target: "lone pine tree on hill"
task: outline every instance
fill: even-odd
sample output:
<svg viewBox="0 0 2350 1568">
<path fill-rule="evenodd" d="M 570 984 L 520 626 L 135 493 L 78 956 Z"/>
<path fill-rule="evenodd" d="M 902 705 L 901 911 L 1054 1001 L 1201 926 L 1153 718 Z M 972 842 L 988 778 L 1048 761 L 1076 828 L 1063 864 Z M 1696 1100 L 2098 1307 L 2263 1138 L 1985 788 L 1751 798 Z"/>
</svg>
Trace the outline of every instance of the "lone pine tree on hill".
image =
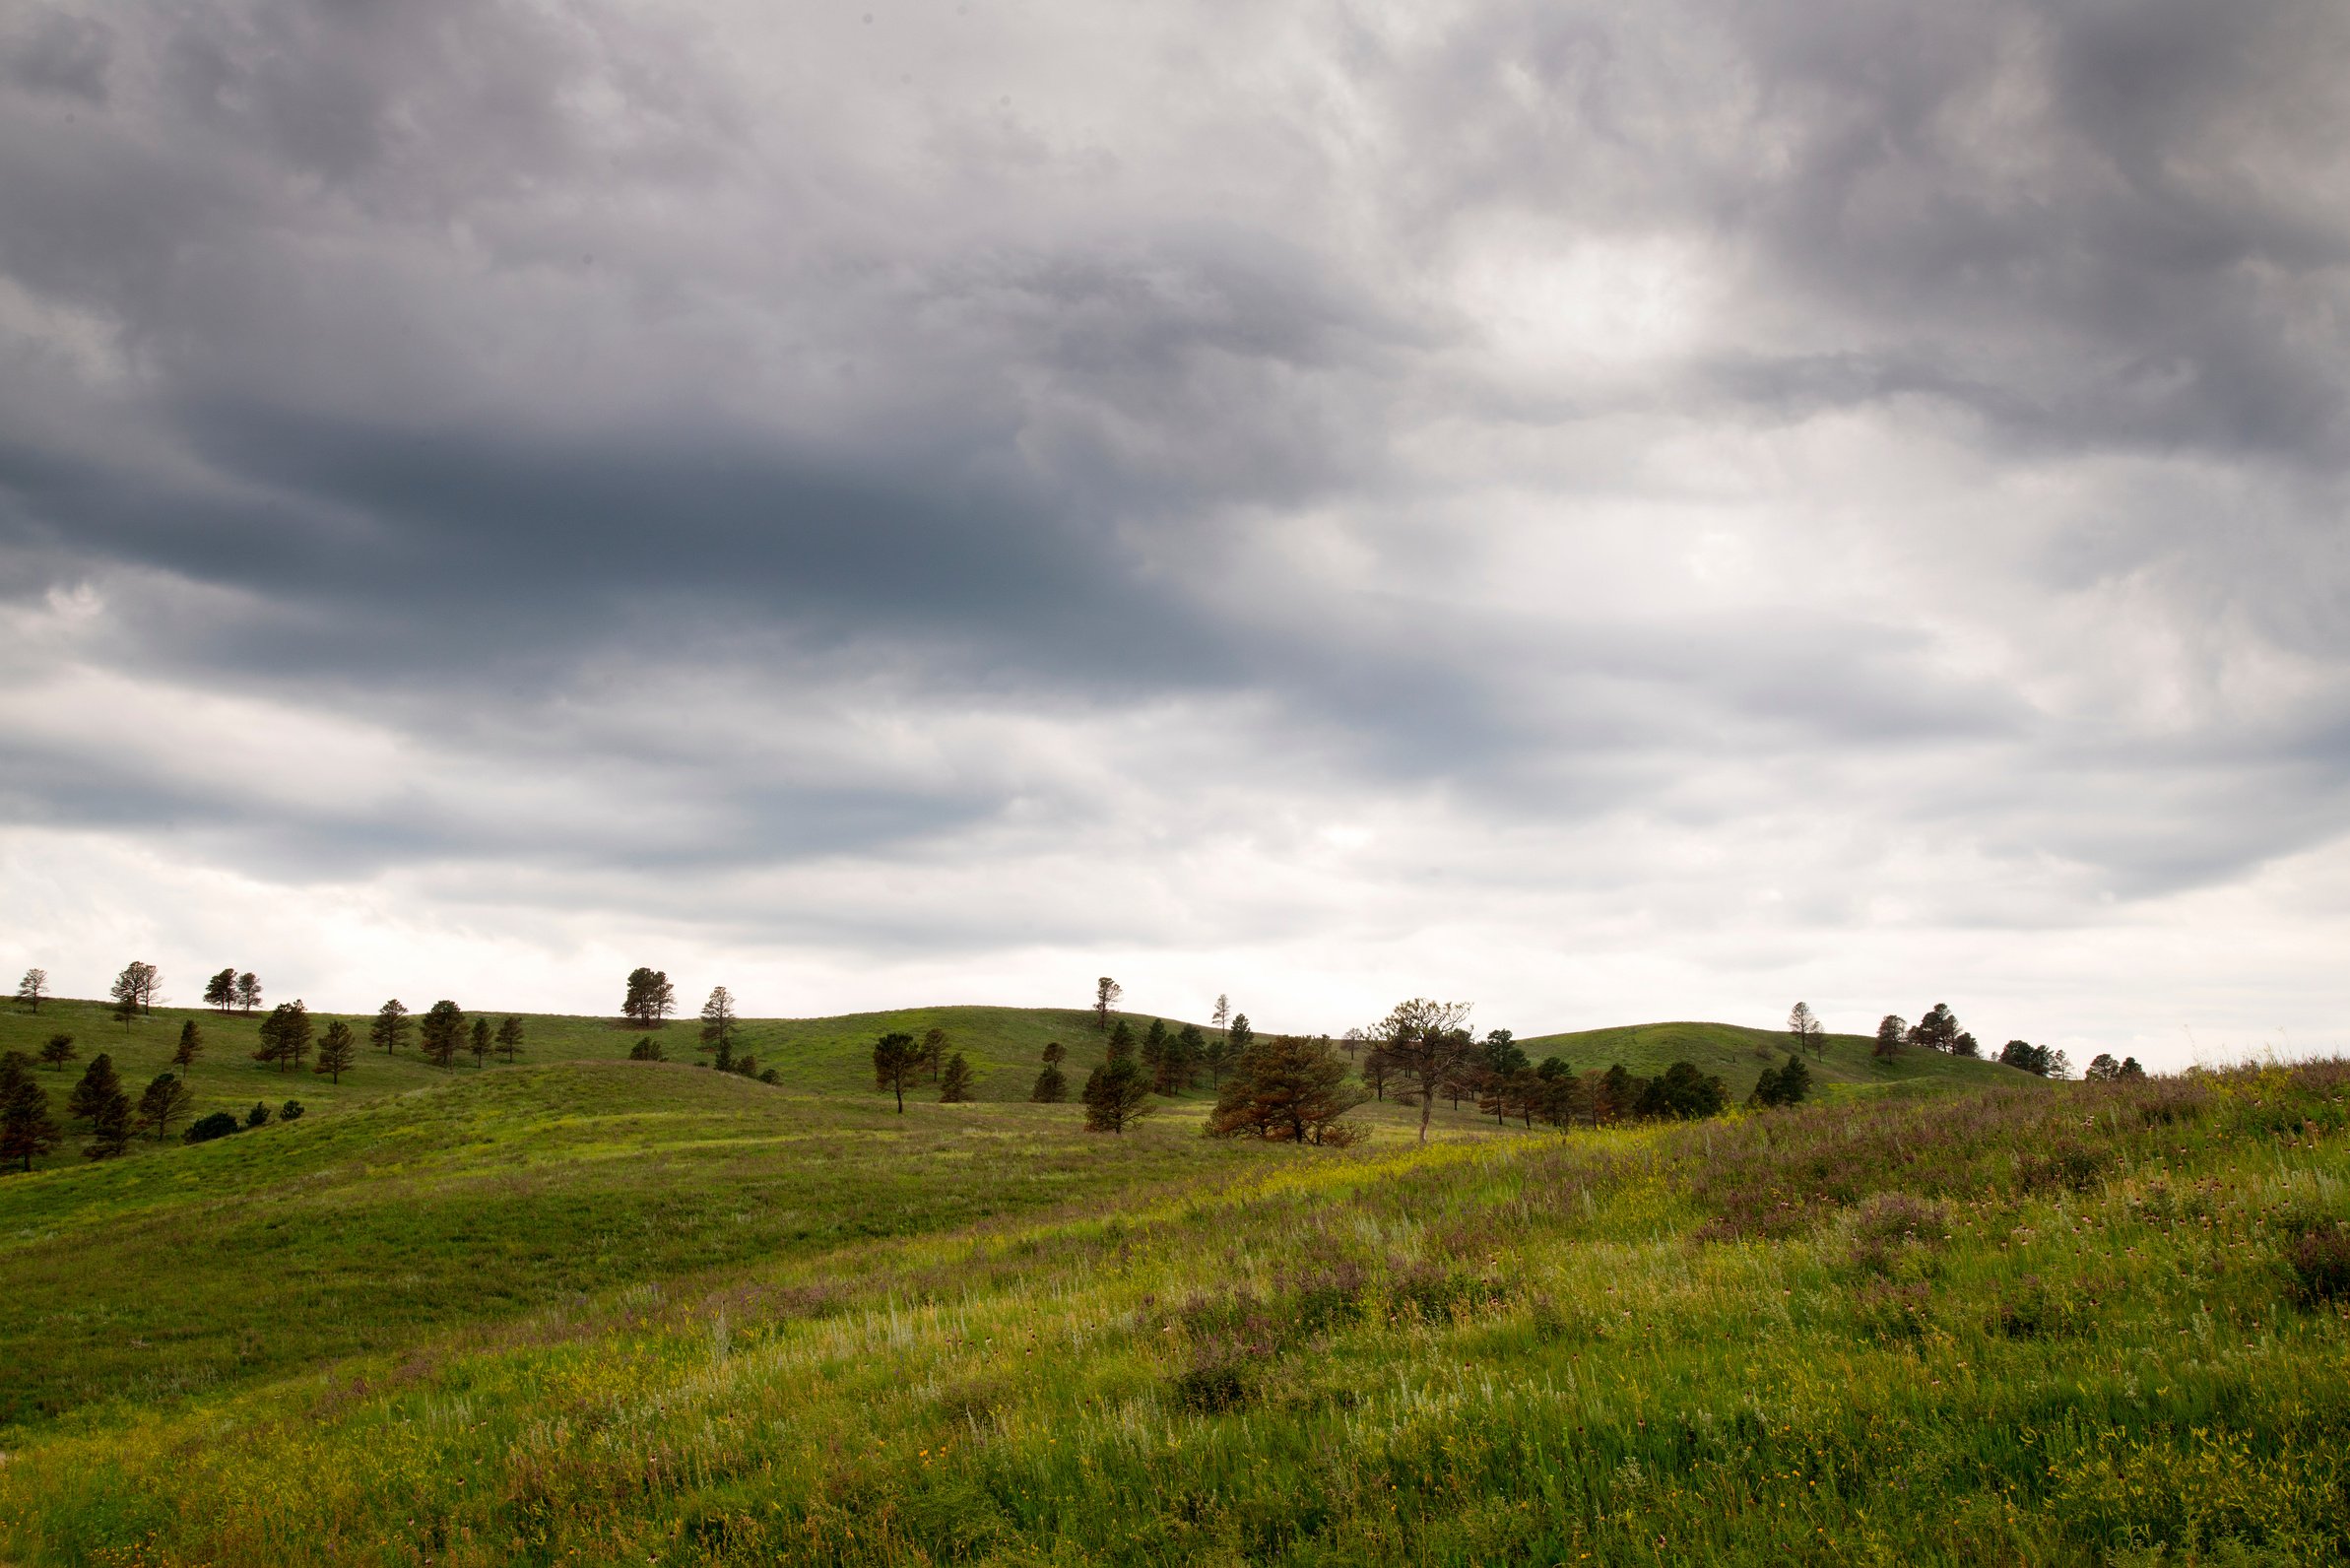
<svg viewBox="0 0 2350 1568">
<path fill-rule="evenodd" d="M 338 1084 L 341 1072 L 351 1070 L 355 1062 L 357 1043 L 356 1033 L 343 1018 L 336 1018 L 329 1021 L 319 1040 L 316 1064 L 312 1070 L 315 1075 L 330 1076 L 330 1081 Z"/>
<path fill-rule="evenodd" d="M 1908 1027 L 1905 1020 L 1898 1015 L 1888 1013 L 1881 1018 L 1874 1035 L 1872 1053 L 1878 1060 L 1895 1058 L 1908 1036 Z"/>
<path fill-rule="evenodd" d="M 128 1146 L 131 1131 L 132 1105 L 119 1080 L 109 1055 L 101 1053 L 91 1061 L 68 1105 L 75 1118 L 90 1123 L 94 1140 L 83 1150 L 88 1158 L 102 1159 L 121 1153 Z"/>
<path fill-rule="evenodd" d="M 730 1071 L 734 1063 L 733 1043 L 737 1022 L 734 999 L 726 986 L 713 987 L 700 1012 L 700 1050 L 714 1053 L 717 1071 Z"/>
<path fill-rule="evenodd" d="M 425 1059 L 443 1070 L 449 1070 L 462 1047 L 465 1022 L 463 1011 L 452 1001 L 444 999 L 433 1004 L 424 1016 L 420 1032 L 421 1050 Z"/>
<path fill-rule="evenodd" d="M 50 1114 L 47 1091 L 35 1080 L 28 1058 L 18 1051 L 0 1052 L 0 1163 L 14 1162 L 30 1173 L 34 1158 L 55 1148 L 63 1135 Z"/>
<path fill-rule="evenodd" d="M 1098 977 L 1094 1005 L 1097 1029 L 1107 1031 L 1111 1013 L 1123 992 L 1122 986 L 1111 976 Z"/>
<path fill-rule="evenodd" d="M 41 1001 L 47 993 L 47 977 L 44 969 L 30 966 L 24 973 L 16 992 L 16 1000 L 27 1005 L 30 1011 L 36 1015 Z"/>
<path fill-rule="evenodd" d="M 53 1033 L 43 1044 L 39 1052 L 39 1061 L 53 1070 L 60 1070 L 77 1055 L 74 1038 L 70 1033 Z"/>
<path fill-rule="evenodd" d="M 920 1064 L 921 1050 L 913 1035 L 902 1031 L 892 1031 L 881 1035 L 877 1041 L 873 1053 L 877 1086 L 894 1092 L 897 1113 L 903 1115 L 904 1093 Z"/>
<path fill-rule="evenodd" d="M 973 1074 L 964 1056 L 957 1051 L 948 1059 L 943 1071 L 940 1099 L 941 1103 L 954 1103 L 968 1101 L 971 1097 Z"/>
<path fill-rule="evenodd" d="M 1788 1022 L 1789 1031 L 1794 1035 L 1796 1051 L 1824 1055 L 1824 1025 L 1806 1003 L 1798 1001 L 1791 1012 Z"/>
<path fill-rule="evenodd" d="M 524 1027 L 519 1016 L 508 1015 L 500 1023 L 495 1036 L 497 1053 L 507 1065 L 512 1065 L 523 1049 L 524 1039 Z"/>
<path fill-rule="evenodd" d="M 396 1053 L 414 1026 L 407 1008 L 398 998 L 387 1000 L 377 1012 L 369 1026 L 369 1042 L 371 1047 L 382 1049 L 388 1054 Z"/>
<path fill-rule="evenodd" d="M 88 1063 L 68 1101 L 68 1114 L 74 1121 L 91 1121 L 109 1096 L 123 1096 L 121 1085 L 109 1053 L 100 1052 Z"/>
<path fill-rule="evenodd" d="M 171 1061 L 174 1066 L 184 1069 L 192 1067 L 203 1052 L 203 1040 L 201 1031 L 195 1020 L 191 1018 L 184 1020 Z"/>
</svg>

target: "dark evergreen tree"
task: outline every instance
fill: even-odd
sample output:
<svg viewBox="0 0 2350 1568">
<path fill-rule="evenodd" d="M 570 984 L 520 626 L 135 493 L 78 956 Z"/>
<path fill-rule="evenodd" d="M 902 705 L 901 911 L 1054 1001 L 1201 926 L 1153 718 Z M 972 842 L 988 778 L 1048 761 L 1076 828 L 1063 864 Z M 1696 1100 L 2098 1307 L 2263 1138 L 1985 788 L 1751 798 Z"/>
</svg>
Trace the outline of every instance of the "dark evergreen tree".
<svg viewBox="0 0 2350 1568">
<path fill-rule="evenodd" d="M 349 1023 L 340 1017 L 329 1020 L 319 1040 L 316 1062 L 312 1070 L 315 1075 L 330 1076 L 330 1082 L 339 1083 L 341 1072 L 351 1070 L 355 1064 L 358 1037 Z"/>
<path fill-rule="evenodd" d="M 486 1016 L 477 1016 L 472 1020 L 468 1036 L 468 1042 L 478 1070 L 484 1069 L 493 1047 L 493 1035 L 491 1026 Z"/>
<path fill-rule="evenodd" d="M 1637 1101 L 1638 1114 L 1653 1119 L 1699 1119 L 1719 1115 L 1728 1105 L 1727 1085 L 1721 1078 L 1703 1073 L 1693 1064 L 1680 1060 L 1670 1065 L 1665 1074 L 1647 1082 Z"/>
<path fill-rule="evenodd" d="M 1088 1130 L 1122 1134 L 1126 1128 L 1148 1113 L 1148 1099 L 1151 1091 L 1150 1078 L 1134 1059 L 1130 1049 L 1125 1055 L 1112 1057 L 1092 1070 L 1081 1092 Z"/>
<path fill-rule="evenodd" d="M 1232 1049 L 1227 1032 L 1219 1028 L 1218 1033 L 1206 1037 L 1200 1057 L 1201 1062 L 1209 1071 L 1211 1078 L 1211 1090 L 1220 1090 L 1221 1079 L 1229 1070 L 1233 1059 Z"/>
<path fill-rule="evenodd" d="M 203 1040 L 201 1031 L 195 1020 L 191 1018 L 184 1020 L 171 1061 L 174 1066 L 184 1070 L 192 1067 L 202 1054 Z"/>
<path fill-rule="evenodd" d="M 466 1020 L 461 1009 L 452 1001 L 444 999 L 435 1003 L 424 1015 L 420 1032 L 421 1051 L 426 1060 L 445 1070 L 451 1067 L 463 1047 Z"/>
<path fill-rule="evenodd" d="M 881 1036 L 874 1047 L 873 1058 L 877 1088 L 890 1090 L 894 1095 L 898 1114 L 903 1115 L 904 1092 L 919 1068 L 922 1052 L 913 1035 L 902 1031 L 893 1031 Z"/>
<path fill-rule="evenodd" d="M 507 1015 L 499 1025 L 495 1036 L 497 1055 L 508 1065 L 512 1065 L 524 1047 L 524 1026 L 519 1016 Z"/>
<path fill-rule="evenodd" d="M 236 971 L 230 965 L 209 977 L 201 997 L 205 1004 L 224 1013 L 228 1011 L 235 998 Z"/>
<path fill-rule="evenodd" d="M 627 978 L 622 1012 L 624 1017 L 642 1027 L 657 1028 L 665 1026 L 667 1016 L 675 1010 L 675 989 L 665 972 L 641 966 L 630 972 Z"/>
<path fill-rule="evenodd" d="M 1037 1103 L 1061 1103 L 1067 1099 L 1067 1086 L 1065 1075 L 1057 1064 L 1047 1063 L 1040 1072 L 1032 1088 L 1030 1100 Z"/>
<path fill-rule="evenodd" d="M 949 1037 L 943 1027 L 933 1026 L 925 1030 L 920 1042 L 920 1059 L 923 1072 L 930 1081 L 937 1082 L 947 1055 Z"/>
<path fill-rule="evenodd" d="M 1619 1063 L 1610 1065 L 1594 1085 L 1594 1124 L 1610 1124 L 1628 1119 L 1638 1113 L 1638 1106 L 1647 1088 L 1648 1080 L 1632 1074 Z"/>
<path fill-rule="evenodd" d="M 369 1026 L 369 1042 L 371 1047 L 383 1050 L 388 1054 L 396 1053 L 414 1026 L 409 1011 L 399 999 L 393 998 L 382 1004 Z"/>
<path fill-rule="evenodd" d="M 1127 1020 L 1120 1018 L 1110 1028 L 1105 1050 L 1105 1058 L 1111 1061 L 1132 1063 L 1135 1051 L 1135 1039 Z M 1144 1082 L 1148 1082 L 1148 1074 L 1143 1073 Z"/>
<path fill-rule="evenodd" d="M 1187 1089 L 1195 1084 L 1198 1072 L 1206 1067 L 1214 1075 L 1211 1087 L 1220 1086 L 1220 1073 L 1215 1071 L 1210 1061 L 1208 1036 L 1195 1024 L 1187 1023 L 1176 1034 L 1174 1045 L 1181 1054 L 1186 1065 L 1184 1070 L 1185 1079 L 1183 1086 Z"/>
<path fill-rule="evenodd" d="M 50 1151 L 61 1142 L 62 1134 L 50 1113 L 48 1093 L 35 1079 L 29 1059 L 18 1051 L 0 1052 L 0 1164 L 14 1163 L 30 1173 L 33 1159 Z"/>
<path fill-rule="evenodd" d="M 1907 1032 L 1906 1043 L 1927 1049 L 1948 1053 L 1961 1032 L 1958 1021 L 1946 1004 L 1937 1003 Z"/>
<path fill-rule="evenodd" d="M 60 1070 L 77 1056 L 74 1038 L 70 1033 L 53 1033 L 42 1045 L 39 1052 L 39 1061 L 53 1071 Z"/>
<path fill-rule="evenodd" d="M 1898 1015 L 1888 1014 L 1881 1019 L 1874 1036 L 1873 1055 L 1881 1060 L 1893 1058 L 1907 1038 L 1908 1024 Z"/>
<path fill-rule="evenodd" d="M 1226 1026 L 1225 1034 L 1228 1050 L 1226 1058 L 1227 1064 L 1236 1063 L 1240 1057 L 1254 1042 L 1254 1033 L 1248 1016 L 1243 1013 L 1234 1014 Z"/>
<path fill-rule="evenodd" d="M 154 964 L 133 960 L 119 973 L 109 992 L 109 997 L 116 1005 L 117 1013 L 126 1006 L 131 1012 L 142 1013 L 150 1012 L 160 986 L 160 973 Z"/>
<path fill-rule="evenodd" d="M 88 1063 L 83 1076 L 69 1097 L 68 1113 L 77 1122 L 91 1122 L 99 1106 L 107 1102 L 109 1096 L 122 1098 L 128 1103 L 109 1054 L 100 1052 Z"/>
<path fill-rule="evenodd" d="M 943 1104 L 968 1101 L 971 1097 L 973 1078 L 972 1072 L 964 1056 L 958 1052 L 949 1057 L 943 1071 L 940 1099 Z"/>
<path fill-rule="evenodd" d="M 2134 1056 L 2124 1057 L 2118 1074 L 2118 1078 L 2122 1080 L 2143 1080 L 2147 1075 L 2142 1067 Z"/>
<path fill-rule="evenodd" d="M 244 971 L 235 978 L 234 999 L 239 1010 L 248 1016 L 257 1010 L 263 998 L 263 988 L 254 971 Z"/>
<path fill-rule="evenodd" d="M 640 1037 L 631 1048 L 629 1054 L 629 1060 L 656 1062 L 665 1060 L 665 1054 L 661 1044 L 648 1035 Z"/>
<path fill-rule="evenodd" d="M 290 1122 L 300 1118 L 304 1113 L 304 1106 L 296 1100 L 289 1099 L 283 1105 L 278 1114 L 281 1121 Z"/>
<path fill-rule="evenodd" d="M 1207 1122 L 1208 1136 L 1230 1137 L 1250 1134 L 1273 1141 L 1310 1143 L 1345 1146 L 1362 1137 L 1361 1129 L 1339 1125 L 1340 1119 L 1366 1098 L 1350 1081 L 1345 1064 L 1325 1042 L 1286 1036 L 1256 1043 L 1235 1063 Z"/>
<path fill-rule="evenodd" d="M 278 1005 L 259 1027 L 259 1047 L 251 1053 L 254 1060 L 276 1064 L 281 1072 L 290 1072 L 299 1068 L 308 1057 L 312 1043 L 312 1021 L 303 1003 L 298 1000 Z"/>
<path fill-rule="evenodd" d="M 265 1103 L 257 1101 L 246 1114 L 244 1124 L 247 1129 L 259 1128 L 268 1124 L 272 1119 L 272 1111 Z"/>
<path fill-rule="evenodd" d="M 118 1084 L 95 1105 L 91 1114 L 92 1142 L 83 1148 L 86 1158 L 97 1160 L 114 1157 L 125 1152 L 132 1139 L 134 1107 L 129 1097 Z"/>
<path fill-rule="evenodd" d="M 700 1013 L 700 1050 L 713 1054 L 715 1067 L 720 1071 L 730 1071 L 734 1060 L 733 1042 L 737 1027 L 737 1016 L 734 1000 L 729 989 L 722 985 L 713 988 Z"/>
<path fill-rule="evenodd" d="M 166 1073 L 155 1077 L 144 1090 L 136 1107 L 136 1125 L 140 1130 L 151 1132 L 159 1143 L 168 1138 L 172 1124 L 185 1118 L 194 1096 L 177 1076 Z"/>
</svg>

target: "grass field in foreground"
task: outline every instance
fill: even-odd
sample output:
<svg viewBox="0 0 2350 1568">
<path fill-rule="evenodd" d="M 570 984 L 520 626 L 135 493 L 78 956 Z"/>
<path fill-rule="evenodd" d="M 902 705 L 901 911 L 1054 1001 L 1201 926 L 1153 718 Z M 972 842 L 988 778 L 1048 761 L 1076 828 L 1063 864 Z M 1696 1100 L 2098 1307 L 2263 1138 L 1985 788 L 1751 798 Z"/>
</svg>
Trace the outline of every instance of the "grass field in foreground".
<svg viewBox="0 0 2350 1568">
<path fill-rule="evenodd" d="M 1331 1150 L 1211 1145 L 1162 1122 L 1165 1148 L 1053 1133 L 994 1172 L 1066 1157 L 1075 1202 L 901 1227 L 602 1287 L 472 1328 L 193 1398 L 109 1402 L 9 1436 L 0 1475 L 0 1557 L 23 1562 L 409 1563 L 597 1562 L 2313 1562 L 2350 1547 L 2350 1340 L 2337 1249 L 2350 1211 L 2343 1064 L 2145 1082 L 1872 1098 L 1684 1127 Z M 874 1137 L 845 1158 L 868 1178 L 950 1191 L 962 1150 Z M 564 1113 L 521 1103 L 490 1115 L 517 1171 L 591 1164 L 536 1126 Z M 564 1075 L 659 1073 L 618 1066 L 487 1077 L 446 1093 L 561 1097 Z M 690 1193 L 678 1208 L 727 1213 L 733 1184 L 690 1162 L 642 1181 Z M 466 1135 L 416 1161 L 489 1167 L 499 1138 Z M 929 1108 L 930 1118 L 1018 1116 L 1016 1107 Z M 687 1094 L 737 1087 L 686 1071 Z M 255 1190 L 302 1187 L 255 1168 Z"/>
</svg>

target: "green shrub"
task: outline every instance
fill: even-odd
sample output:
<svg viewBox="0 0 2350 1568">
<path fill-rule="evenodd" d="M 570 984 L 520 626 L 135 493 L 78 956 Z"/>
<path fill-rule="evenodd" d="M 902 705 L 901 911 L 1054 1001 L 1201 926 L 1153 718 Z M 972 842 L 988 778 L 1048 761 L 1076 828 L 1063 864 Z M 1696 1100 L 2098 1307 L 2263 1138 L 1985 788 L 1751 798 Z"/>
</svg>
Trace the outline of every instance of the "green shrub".
<svg viewBox="0 0 2350 1568">
<path fill-rule="evenodd" d="M 227 1111 L 215 1111 L 200 1119 L 186 1129 L 183 1135 L 183 1143 L 190 1144 L 201 1143 L 233 1134 L 240 1130 L 241 1123 L 234 1114 Z"/>
</svg>

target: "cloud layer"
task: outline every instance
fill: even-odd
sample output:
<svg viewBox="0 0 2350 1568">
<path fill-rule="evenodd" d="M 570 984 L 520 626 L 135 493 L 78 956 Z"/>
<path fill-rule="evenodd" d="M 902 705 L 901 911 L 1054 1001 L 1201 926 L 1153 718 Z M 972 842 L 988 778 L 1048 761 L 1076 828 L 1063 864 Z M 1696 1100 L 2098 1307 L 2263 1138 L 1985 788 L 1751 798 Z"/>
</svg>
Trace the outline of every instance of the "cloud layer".
<svg viewBox="0 0 2350 1568">
<path fill-rule="evenodd" d="M 2350 772 L 2350 23 L 2337 6 L 1761 4 L 1074 7 L 1010 0 L 874 0 L 827 8 L 184 0 L 140 8 L 32 5 L 0 25 L 0 798 L 1 942 L 87 993 L 135 948 L 181 970 L 253 962 L 337 1005 L 464 985 L 512 1005 L 604 1008 L 611 969 L 650 960 L 782 1013 L 920 998 L 1065 1001 L 1110 967 L 1140 1006 L 1194 1013 L 1227 988 L 1274 1025 L 1341 1028 L 1403 990 L 1471 995 L 1521 1030 L 1703 1013 L 1771 1022 L 1799 994 L 1845 1028 L 1947 999 L 1981 1031 L 2153 1052 L 2337 1043 Z"/>
</svg>

